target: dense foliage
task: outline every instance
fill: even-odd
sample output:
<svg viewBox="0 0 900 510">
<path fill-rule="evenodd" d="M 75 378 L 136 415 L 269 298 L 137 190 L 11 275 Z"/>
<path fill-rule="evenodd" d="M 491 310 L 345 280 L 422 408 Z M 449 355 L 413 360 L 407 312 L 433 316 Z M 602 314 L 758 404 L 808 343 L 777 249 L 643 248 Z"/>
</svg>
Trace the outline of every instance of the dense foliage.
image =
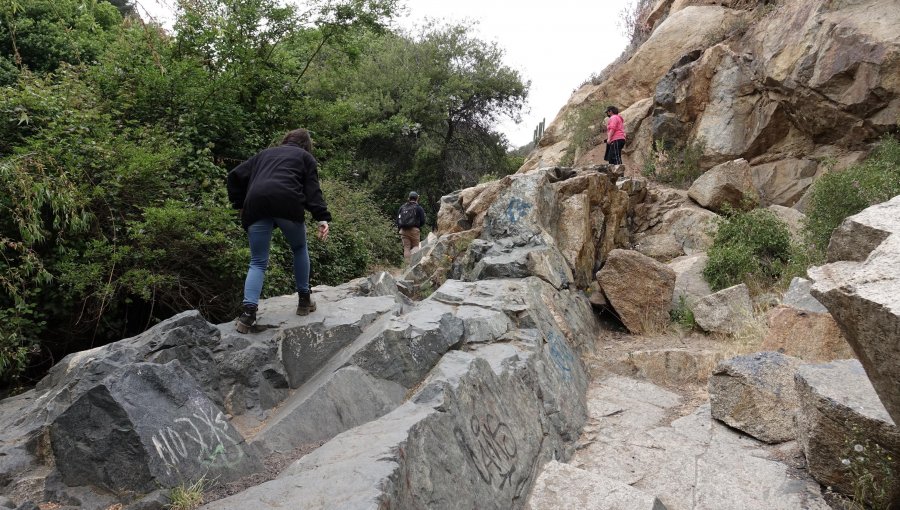
<svg viewBox="0 0 900 510">
<path fill-rule="evenodd" d="M 819 254 L 823 256 L 833 231 L 847 217 L 855 214 L 872 205 L 886 201 L 900 194 L 900 141 L 889 136 L 884 138 L 873 152 L 865 161 L 840 172 L 828 172 L 814 183 L 808 204 L 806 229 L 809 241 Z"/>
<path fill-rule="evenodd" d="M 310 0 L 300 5 L 269 0 L 186 0 L 178 2 L 177 20 L 171 33 L 133 16 L 132 3 L 124 0 L 0 0 L 0 317 L 0 382 L 8 382 L 31 366 L 36 373 L 63 354 L 137 333 L 160 319 L 189 308 L 198 308 L 212 321 L 229 320 L 238 301 L 248 258 L 245 235 L 224 197 L 224 178 L 229 168 L 276 141 L 288 128 L 310 128 L 326 198 L 335 218 L 329 243 L 310 242 L 313 283 L 335 284 L 366 273 L 373 266 L 399 264 L 400 249 L 389 220 L 410 189 L 419 190 L 431 222 L 440 196 L 490 175 L 509 173 L 514 162 L 506 153 L 505 140 L 492 128 L 501 116 L 517 117 L 528 91 L 519 74 L 503 64 L 500 48 L 472 37 L 467 26 L 428 25 L 414 36 L 390 31 L 398 0 Z M 264 294 L 275 295 L 292 291 L 290 252 L 277 235 Z"/>
<path fill-rule="evenodd" d="M 752 289 L 769 288 L 780 278 L 791 261 L 795 251 L 787 226 L 771 212 L 765 209 L 755 209 L 748 212 L 733 211 L 721 219 L 712 246 L 708 252 L 709 258 L 703 274 L 713 290 L 718 290 L 742 283 L 748 283 Z"/>
</svg>

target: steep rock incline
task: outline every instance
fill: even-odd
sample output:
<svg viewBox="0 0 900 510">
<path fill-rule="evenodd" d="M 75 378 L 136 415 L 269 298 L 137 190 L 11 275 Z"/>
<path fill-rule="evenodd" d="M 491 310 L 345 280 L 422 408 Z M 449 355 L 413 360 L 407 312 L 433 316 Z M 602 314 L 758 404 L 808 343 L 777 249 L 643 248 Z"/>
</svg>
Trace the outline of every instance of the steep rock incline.
<svg viewBox="0 0 900 510">
<path fill-rule="evenodd" d="M 580 87 L 550 125 L 520 172 L 560 164 L 565 158 L 574 156 L 574 165 L 602 164 L 606 121 L 599 114 L 584 147 L 572 146 L 577 117 L 611 103 L 622 109 L 629 138 L 624 160 L 630 172 L 638 172 L 647 163 L 659 163 L 655 142 L 664 143 L 668 148 L 692 145 L 704 148 L 700 162 L 704 168 L 742 157 L 752 165 L 751 175 L 763 204 L 804 208 L 803 196 L 809 186 L 828 166 L 822 163 L 830 160 L 838 170 L 860 159 L 883 133 L 896 129 L 900 111 L 900 12 L 894 0 L 755 2 L 689 2 L 660 0 L 648 20 L 655 25 L 650 36 L 623 62 L 604 71 L 604 79 Z"/>
</svg>

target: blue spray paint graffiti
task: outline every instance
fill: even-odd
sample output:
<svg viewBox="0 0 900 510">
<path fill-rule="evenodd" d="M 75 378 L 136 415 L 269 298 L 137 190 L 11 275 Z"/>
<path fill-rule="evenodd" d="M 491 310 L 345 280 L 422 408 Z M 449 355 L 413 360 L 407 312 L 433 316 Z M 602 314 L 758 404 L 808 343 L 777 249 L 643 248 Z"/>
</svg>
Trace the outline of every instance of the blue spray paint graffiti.
<svg viewBox="0 0 900 510">
<path fill-rule="evenodd" d="M 572 371 L 576 361 L 574 356 L 562 337 L 555 331 L 548 334 L 548 340 L 550 355 L 553 361 L 562 372 L 563 378 L 567 381 L 572 380 Z"/>
<path fill-rule="evenodd" d="M 515 223 L 527 214 L 532 205 L 519 198 L 513 198 L 506 209 L 505 214 L 510 223 Z"/>
</svg>

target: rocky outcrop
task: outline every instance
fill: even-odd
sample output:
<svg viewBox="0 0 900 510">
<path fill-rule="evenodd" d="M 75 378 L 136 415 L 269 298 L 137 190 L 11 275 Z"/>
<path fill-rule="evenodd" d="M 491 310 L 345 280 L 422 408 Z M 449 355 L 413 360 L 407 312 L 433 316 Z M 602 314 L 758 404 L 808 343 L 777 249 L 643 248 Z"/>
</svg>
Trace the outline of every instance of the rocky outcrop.
<svg viewBox="0 0 900 510">
<path fill-rule="evenodd" d="M 854 359 L 825 364 L 800 366 L 796 376 L 796 386 L 801 405 L 797 420 L 799 439 L 805 454 L 810 474 L 821 483 L 845 494 L 853 495 L 857 476 L 874 476 L 874 485 L 900 496 L 900 487 L 889 485 L 899 483 L 896 476 L 885 478 L 884 467 L 896 473 L 896 460 L 900 454 L 900 432 L 879 400 L 860 363 Z M 866 497 L 874 496 L 870 491 Z"/>
<path fill-rule="evenodd" d="M 755 354 L 736 357 L 722 362 L 718 365 L 709 381 L 709 389 L 712 417 L 767 443 L 777 443 L 796 439 L 794 414 L 800 403 L 794 386 L 794 377 L 801 360 L 773 352 L 764 352 Z"/>
<path fill-rule="evenodd" d="M 316 287 L 319 309 L 305 318 L 294 315 L 294 296 L 264 300 L 256 334 L 236 335 L 232 324 L 210 325 L 194 311 L 177 316 L 138 336 L 66 358 L 32 391 L 0 403 L 0 486 L 17 501 L 93 501 L 87 507 L 105 508 L 118 502 L 150 507 L 160 500 L 156 490 L 211 477 L 219 484 L 261 475 L 263 458 L 288 455 L 311 444 L 326 443 L 272 481 L 213 504 L 212 508 L 264 508 L 264 502 L 303 501 L 308 508 L 331 508 L 345 504 L 366 506 L 372 501 L 391 501 L 398 507 L 428 507 L 459 498 L 458 485 L 465 479 L 468 506 L 521 507 L 541 465 L 552 458 L 568 459 L 585 416 L 583 396 L 588 381 L 580 357 L 591 350 L 595 318 L 585 297 L 536 277 L 465 282 L 450 280 L 418 303 L 402 295 L 389 276 L 384 273 L 333 288 Z M 304 482 L 331 478 L 325 486 Z"/>
<path fill-rule="evenodd" d="M 646 22 L 652 26 L 650 38 L 595 80 L 582 85 L 546 129 L 536 151 L 525 162 L 523 173 L 558 163 L 572 141 L 573 127 L 569 121 L 578 110 L 612 102 L 630 114 L 626 126 L 630 128 L 624 163 L 636 172 L 653 153 L 655 140 L 674 146 L 703 145 L 702 168 L 741 158 L 751 163 L 754 185 L 764 205 L 775 204 L 803 209 L 802 197 L 813 180 L 824 171 L 823 160 L 837 161 L 838 170 L 867 149 L 880 135 L 895 128 L 900 112 L 900 39 L 896 31 L 900 18 L 893 0 L 863 0 L 843 3 L 812 0 L 784 3 L 731 1 L 725 2 L 659 0 Z M 575 164 L 601 163 L 602 152 L 584 146 Z"/>
<path fill-rule="evenodd" d="M 811 294 L 831 312 L 870 378 L 875 389 L 894 421 L 900 420 L 900 345 L 900 294 L 897 290 L 900 286 L 900 196 L 890 201 L 874 206 L 846 219 L 833 235 L 828 250 L 829 265 L 809 269 L 809 276 L 815 282 Z"/>
<path fill-rule="evenodd" d="M 434 289 L 447 277 L 466 281 L 536 275 L 562 289 L 573 283 L 582 289 L 588 287 L 596 270 L 611 250 L 629 244 L 626 223 L 629 207 L 629 195 L 615 186 L 616 175 L 608 173 L 608 168 L 544 168 L 532 174 L 510 176 L 490 184 L 464 190 L 444 199 L 439 216 L 439 224 L 465 224 L 471 227 L 468 231 L 443 233 L 436 242 L 423 248 L 419 263 L 414 263 L 402 279 L 420 287 L 426 280 Z M 440 248 L 445 245 L 454 246 L 450 249 Z"/>
<path fill-rule="evenodd" d="M 675 272 L 667 266 L 635 251 L 625 250 L 613 250 L 604 266 L 597 274 L 597 279 L 604 294 L 618 317 L 630 332 L 641 334 L 663 330 L 669 323 L 669 309 L 675 284 Z"/>
</svg>

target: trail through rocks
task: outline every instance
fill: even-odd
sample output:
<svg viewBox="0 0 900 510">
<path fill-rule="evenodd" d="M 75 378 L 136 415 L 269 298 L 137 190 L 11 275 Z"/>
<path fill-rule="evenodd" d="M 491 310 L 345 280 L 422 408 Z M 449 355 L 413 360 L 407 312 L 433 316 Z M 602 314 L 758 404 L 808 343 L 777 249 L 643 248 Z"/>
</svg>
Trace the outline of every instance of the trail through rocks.
<svg viewBox="0 0 900 510">
<path fill-rule="evenodd" d="M 578 508 L 637 510 L 790 509 L 829 510 L 821 488 L 804 470 L 804 457 L 796 441 L 770 446 L 712 419 L 706 390 L 707 366 L 741 348 L 732 342 L 691 335 L 673 335 L 645 338 L 605 330 L 598 339 L 597 358 L 587 360 L 592 377 L 587 394 L 588 420 L 577 443 L 575 456 L 566 464 L 548 463 L 537 480 L 528 505 L 532 510 Z"/>
</svg>

